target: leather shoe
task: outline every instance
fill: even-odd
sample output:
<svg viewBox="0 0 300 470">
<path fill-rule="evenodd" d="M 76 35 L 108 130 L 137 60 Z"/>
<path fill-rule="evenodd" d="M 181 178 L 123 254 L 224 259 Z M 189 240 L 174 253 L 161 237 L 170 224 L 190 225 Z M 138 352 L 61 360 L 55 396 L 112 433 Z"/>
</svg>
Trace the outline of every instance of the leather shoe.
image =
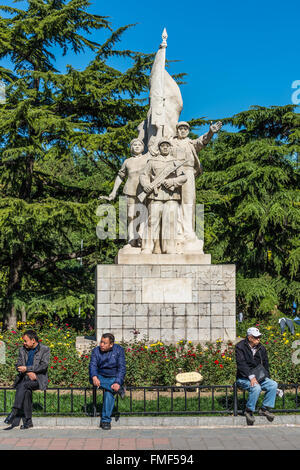
<svg viewBox="0 0 300 470">
<path fill-rule="evenodd" d="M 255 421 L 255 416 L 254 418 L 253 414 L 251 410 L 245 410 L 245 414 L 247 425 L 253 425 Z"/>
<path fill-rule="evenodd" d="M 107 422 L 104 422 L 100 424 L 100 427 L 104 430 L 110 430 L 111 428 L 111 423 Z"/>
<path fill-rule="evenodd" d="M 33 428 L 33 424 L 32 423 L 30 424 L 24 424 L 20 426 L 20 429 L 23 430 L 31 428 Z"/>
<path fill-rule="evenodd" d="M 260 408 L 259 411 L 259 416 L 265 416 L 269 422 L 272 422 L 273 421 L 275 417 L 274 414 L 273 414 L 266 408 Z"/>
<path fill-rule="evenodd" d="M 24 419 L 23 423 L 20 428 L 22 430 L 28 429 L 33 427 L 33 424 L 31 419 Z"/>
<path fill-rule="evenodd" d="M 3 429 L 4 431 L 8 431 L 13 429 L 19 426 L 19 424 L 13 423 L 8 427 Z"/>
<path fill-rule="evenodd" d="M 4 423 L 7 424 L 12 424 L 17 413 L 16 410 L 12 410 L 10 414 L 9 412 L 9 415 L 4 419 Z"/>
</svg>

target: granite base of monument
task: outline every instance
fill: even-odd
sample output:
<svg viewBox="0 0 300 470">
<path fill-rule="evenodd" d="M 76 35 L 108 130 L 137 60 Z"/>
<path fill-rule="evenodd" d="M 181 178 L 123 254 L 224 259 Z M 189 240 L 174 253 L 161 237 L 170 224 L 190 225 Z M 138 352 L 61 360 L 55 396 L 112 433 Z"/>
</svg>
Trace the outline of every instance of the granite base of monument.
<svg viewBox="0 0 300 470">
<path fill-rule="evenodd" d="M 166 344 L 186 340 L 196 343 L 220 339 L 226 341 L 236 341 L 235 274 L 235 265 L 179 264 L 116 264 L 114 265 L 98 265 L 96 271 L 96 334 L 98 342 L 104 332 L 111 332 L 115 335 L 116 341 L 131 341 L 135 338 L 153 342 L 160 341 Z"/>
<path fill-rule="evenodd" d="M 197 265 L 211 265 L 211 255 L 209 254 L 190 253 L 180 254 L 144 254 L 140 253 L 140 249 L 131 249 L 129 252 L 121 249 L 115 259 L 115 264 L 130 265 Z"/>
</svg>

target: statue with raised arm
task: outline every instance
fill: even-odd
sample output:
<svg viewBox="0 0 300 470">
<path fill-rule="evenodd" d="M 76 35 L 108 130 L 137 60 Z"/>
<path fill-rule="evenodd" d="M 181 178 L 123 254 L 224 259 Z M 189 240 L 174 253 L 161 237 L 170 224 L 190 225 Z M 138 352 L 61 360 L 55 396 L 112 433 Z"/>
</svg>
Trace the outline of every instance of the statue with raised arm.
<svg viewBox="0 0 300 470">
<path fill-rule="evenodd" d="M 172 142 L 173 147 L 172 151 L 175 159 L 179 161 L 184 161 L 183 169 L 187 179 L 181 188 L 182 196 L 180 210 L 180 219 L 182 246 L 182 253 L 193 252 L 203 253 L 203 247 L 204 241 L 197 238 L 195 231 L 195 216 L 196 196 L 195 177 L 202 173 L 202 168 L 197 153 L 209 143 L 214 134 L 221 130 L 222 124 L 220 121 L 211 125 L 209 131 L 196 139 L 189 139 L 190 125 L 186 122 L 182 121 L 177 123 L 176 129 L 177 131 L 176 136 L 173 137 Z"/>
<path fill-rule="evenodd" d="M 123 191 L 127 198 L 127 218 L 128 244 L 125 248 L 136 247 L 140 247 L 141 243 L 145 220 L 143 220 L 143 214 L 141 214 L 141 201 L 137 198 L 142 189 L 139 183 L 139 177 L 146 165 L 149 158 L 149 154 L 144 154 L 144 144 L 140 139 L 136 138 L 131 141 L 130 146 L 131 154 L 132 156 L 124 161 L 120 169 L 116 178 L 112 192 L 107 196 L 102 196 L 99 198 L 112 201 L 116 198 L 118 190 L 122 183 L 126 179 Z M 139 225 L 137 228 L 135 222 L 138 215 L 139 217 Z"/>
</svg>

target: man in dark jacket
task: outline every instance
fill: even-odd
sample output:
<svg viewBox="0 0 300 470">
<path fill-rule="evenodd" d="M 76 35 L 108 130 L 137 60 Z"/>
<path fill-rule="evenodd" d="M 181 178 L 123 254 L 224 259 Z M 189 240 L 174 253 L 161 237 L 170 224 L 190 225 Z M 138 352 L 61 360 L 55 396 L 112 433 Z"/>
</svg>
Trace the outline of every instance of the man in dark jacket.
<svg viewBox="0 0 300 470">
<path fill-rule="evenodd" d="M 24 333 L 23 337 L 24 345 L 19 351 L 19 355 L 16 367 L 18 372 L 14 385 L 16 391 L 14 404 L 11 412 L 4 421 L 7 424 L 11 424 L 11 428 L 17 426 L 20 422 L 20 415 L 23 409 L 24 415 L 24 422 L 20 429 L 27 429 L 33 427 L 32 420 L 32 391 L 37 389 L 46 390 L 48 383 L 48 377 L 47 372 L 50 356 L 50 351 L 49 347 L 39 343 L 38 337 L 35 331 L 29 330 Z"/>
<path fill-rule="evenodd" d="M 264 416 L 270 421 L 274 421 L 274 415 L 270 412 L 270 408 L 274 408 L 277 390 L 277 383 L 270 379 L 269 366 L 268 358 L 266 348 L 260 343 L 261 333 L 257 328 L 253 327 L 247 330 L 247 337 L 236 345 L 235 349 L 236 353 L 237 373 L 237 386 L 242 389 L 249 391 L 248 399 L 246 406 L 245 414 L 248 425 L 253 425 L 255 420 L 253 413 L 255 409 L 257 401 L 262 390 L 266 392 L 262 405 L 259 411 L 259 415 Z M 259 383 L 253 371 L 261 363 L 266 371 L 266 377 Z"/>
<path fill-rule="evenodd" d="M 111 417 L 115 400 L 115 394 L 117 393 L 123 398 L 125 391 L 125 387 L 123 387 L 126 370 L 125 355 L 124 349 L 119 345 L 114 343 L 115 339 L 111 333 L 105 333 L 101 339 L 99 347 L 94 348 L 92 352 L 89 368 L 90 381 L 97 388 L 101 387 L 104 390 L 104 394 L 100 427 L 105 430 L 111 429 Z"/>
</svg>

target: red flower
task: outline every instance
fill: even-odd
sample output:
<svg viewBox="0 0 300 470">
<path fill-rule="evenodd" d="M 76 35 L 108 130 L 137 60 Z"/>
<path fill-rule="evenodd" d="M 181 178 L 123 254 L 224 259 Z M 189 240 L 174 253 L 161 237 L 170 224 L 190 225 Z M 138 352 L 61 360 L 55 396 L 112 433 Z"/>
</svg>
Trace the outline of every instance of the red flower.
<svg viewBox="0 0 300 470">
<path fill-rule="evenodd" d="M 221 364 L 218 365 L 220 366 L 218 367 L 223 368 L 223 365 Z"/>
<path fill-rule="evenodd" d="M 54 356 L 54 360 L 58 360 L 58 357 L 56 356 Z"/>
<path fill-rule="evenodd" d="M 220 363 L 218 362 L 220 361 L 216 360 L 214 362 L 216 365 Z"/>
</svg>

